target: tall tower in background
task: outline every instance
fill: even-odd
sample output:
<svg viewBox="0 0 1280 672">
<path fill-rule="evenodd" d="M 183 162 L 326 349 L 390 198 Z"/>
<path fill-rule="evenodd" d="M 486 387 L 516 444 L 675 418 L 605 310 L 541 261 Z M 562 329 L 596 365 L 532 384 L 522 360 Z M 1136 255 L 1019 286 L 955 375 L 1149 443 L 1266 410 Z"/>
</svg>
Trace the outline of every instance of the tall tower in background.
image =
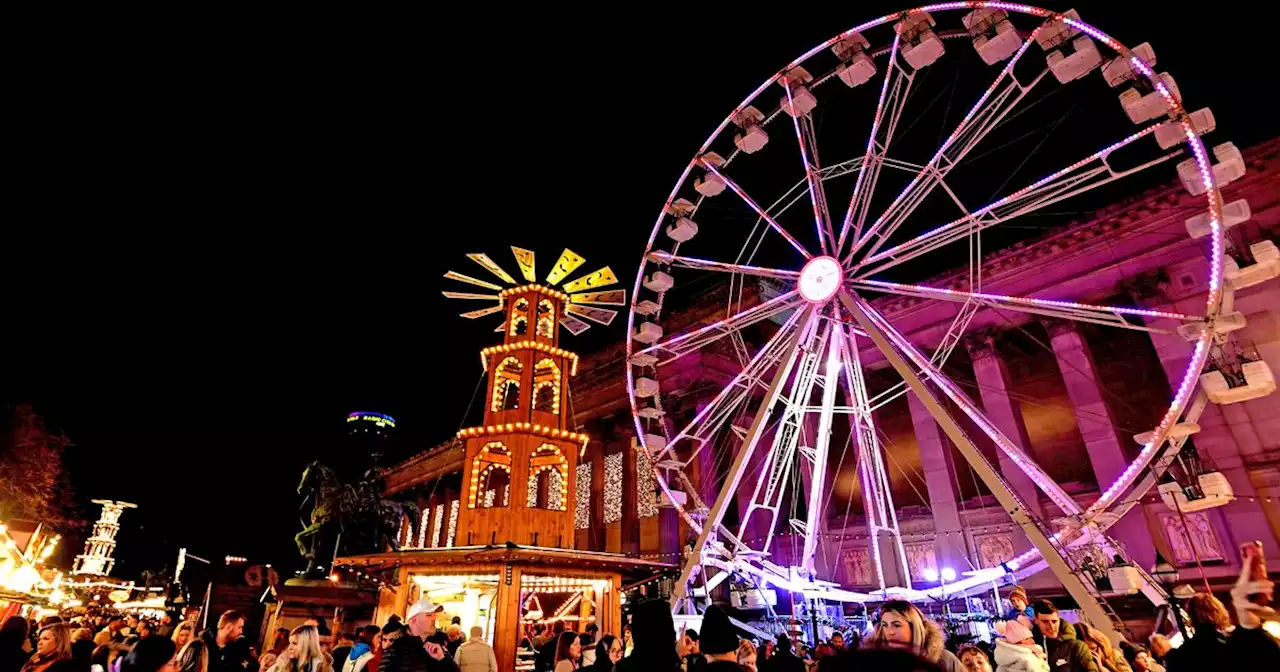
<svg viewBox="0 0 1280 672">
<path fill-rule="evenodd" d="M 93 503 L 101 505 L 102 509 L 101 516 L 94 526 L 92 535 L 86 540 L 83 554 L 78 555 L 73 566 L 72 575 L 106 576 L 110 574 L 115 561 L 113 554 L 116 543 L 115 538 L 119 530 L 119 519 L 125 508 L 138 508 L 133 503 L 109 500 L 92 500 Z"/>
<path fill-rule="evenodd" d="M 394 445 L 396 425 L 395 418 L 384 413 L 369 411 L 356 411 L 348 414 L 346 419 L 348 442 L 352 449 L 358 452 L 361 460 L 368 460 L 362 464 L 361 469 L 368 465 L 379 466 L 383 463 L 383 458 L 391 452 Z"/>
</svg>

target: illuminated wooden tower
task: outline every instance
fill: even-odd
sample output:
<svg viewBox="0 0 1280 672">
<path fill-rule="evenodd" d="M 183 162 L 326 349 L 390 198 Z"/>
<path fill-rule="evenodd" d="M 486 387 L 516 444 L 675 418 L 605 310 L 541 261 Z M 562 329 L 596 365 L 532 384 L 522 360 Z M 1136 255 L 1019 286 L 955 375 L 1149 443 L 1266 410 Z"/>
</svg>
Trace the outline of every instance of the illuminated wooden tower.
<svg viewBox="0 0 1280 672">
<path fill-rule="evenodd" d="M 566 249 L 541 285 L 536 280 L 533 251 L 513 247 L 525 284 L 520 284 L 485 254 L 467 255 L 509 286 L 505 287 L 453 272 L 445 277 L 499 292 L 495 294 L 444 292 L 447 298 L 497 301 L 496 305 L 462 314 L 471 319 L 502 312 L 503 344 L 482 349 L 479 357 L 487 375 L 483 425 L 460 431 L 466 449 L 463 477 L 463 502 L 458 515 L 456 534 L 459 546 L 500 545 L 510 541 L 520 545 L 573 549 L 575 492 L 572 478 L 589 437 L 576 432 L 568 410 L 569 379 L 576 374 L 578 355 L 559 347 L 560 326 L 577 335 L 591 326 L 581 318 L 608 326 L 617 311 L 590 305 L 625 305 L 625 290 L 584 291 L 616 283 L 616 278 L 608 267 L 564 284 L 562 292 L 554 287 L 584 262 L 583 258 Z"/>
</svg>

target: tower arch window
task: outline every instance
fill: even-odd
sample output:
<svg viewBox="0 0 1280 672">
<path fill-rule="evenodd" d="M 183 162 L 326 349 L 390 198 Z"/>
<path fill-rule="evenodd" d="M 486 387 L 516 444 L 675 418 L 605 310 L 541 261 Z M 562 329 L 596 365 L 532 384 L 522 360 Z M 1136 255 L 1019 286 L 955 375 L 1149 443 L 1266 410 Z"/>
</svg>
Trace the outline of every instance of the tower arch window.
<svg viewBox="0 0 1280 672">
<path fill-rule="evenodd" d="M 555 312 L 554 307 L 550 300 L 543 299 L 538 302 L 537 312 L 536 333 L 538 337 L 553 338 L 555 326 Z"/>
<path fill-rule="evenodd" d="M 516 357 L 507 357 L 498 365 L 495 375 L 496 379 L 494 385 L 491 411 L 498 411 L 517 410 L 519 406 L 519 394 L 520 382 L 523 370 L 523 366 Z"/>
<path fill-rule="evenodd" d="M 513 336 L 522 336 L 527 334 L 528 328 L 528 320 L 529 302 L 524 298 L 520 298 L 515 303 L 512 310 L 510 321 L 510 334 Z"/>
<path fill-rule="evenodd" d="M 560 511 L 565 511 L 567 507 L 566 485 L 568 481 L 568 462 L 560 448 L 551 444 L 543 444 L 531 454 L 528 488 L 526 499 L 526 507 Z"/>
<path fill-rule="evenodd" d="M 533 410 L 551 413 L 559 413 L 560 407 L 561 372 L 557 364 L 551 358 L 543 358 L 536 363 L 534 371 Z"/>
<path fill-rule="evenodd" d="M 483 447 L 473 460 L 468 496 L 468 508 L 483 508 L 504 507 L 508 505 L 510 496 L 511 470 L 511 454 L 503 442 L 490 442 Z"/>
</svg>

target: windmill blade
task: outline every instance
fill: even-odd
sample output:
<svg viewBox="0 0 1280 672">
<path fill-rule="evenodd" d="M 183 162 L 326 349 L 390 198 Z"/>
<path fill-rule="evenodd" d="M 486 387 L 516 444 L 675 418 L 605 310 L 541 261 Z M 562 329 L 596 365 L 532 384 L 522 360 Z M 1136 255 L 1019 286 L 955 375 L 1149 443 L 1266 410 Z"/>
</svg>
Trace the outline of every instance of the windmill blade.
<svg viewBox="0 0 1280 672">
<path fill-rule="evenodd" d="M 565 307 L 566 312 L 573 315 L 579 316 L 605 326 L 609 325 L 617 315 L 617 311 L 599 308 L 570 304 Z"/>
<path fill-rule="evenodd" d="M 583 264 L 586 259 L 566 248 L 562 253 L 557 261 L 554 265 L 552 270 L 546 279 L 547 285 L 554 286 Z"/>
<path fill-rule="evenodd" d="M 573 293 L 587 289 L 592 289 L 611 285 L 617 283 L 617 278 L 612 271 L 610 267 L 605 267 L 586 276 L 581 277 L 566 284 L 563 289 L 566 293 Z"/>
<path fill-rule="evenodd" d="M 525 280 L 531 283 L 537 282 L 535 268 L 535 255 L 534 251 L 513 246 L 511 248 Z"/>
<path fill-rule="evenodd" d="M 564 315 L 560 318 L 559 323 L 575 336 L 580 334 L 590 328 L 589 324 L 583 321 L 569 315 Z"/>
<path fill-rule="evenodd" d="M 464 318 L 473 319 L 500 312 L 505 308 L 500 302 L 498 305 L 491 307 L 467 312 L 459 314 Z"/>
<path fill-rule="evenodd" d="M 456 280 L 500 292 L 503 288 L 501 286 L 452 271 L 448 271 L 444 277 L 448 279 Z"/>
<path fill-rule="evenodd" d="M 609 290 L 598 292 L 594 292 L 572 295 L 570 299 L 572 303 L 577 304 L 612 305 L 621 306 L 626 305 L 626 290 Z"/>
<path fill-rule="evenodd" d="M 501 305 L 501 297 L 498 295 L 458 292 L 444 291 L 442 293 L 446 298 L 455 299 L 489 300 L 498 301 Z"/>
<path fill-rule="evenodd" d="M 465 255 L 496 276 L 509 284 L 517 284 L 515 280 L 504 270 L 485 254 L 481 253 L 474 253 Z"/>
</svg>

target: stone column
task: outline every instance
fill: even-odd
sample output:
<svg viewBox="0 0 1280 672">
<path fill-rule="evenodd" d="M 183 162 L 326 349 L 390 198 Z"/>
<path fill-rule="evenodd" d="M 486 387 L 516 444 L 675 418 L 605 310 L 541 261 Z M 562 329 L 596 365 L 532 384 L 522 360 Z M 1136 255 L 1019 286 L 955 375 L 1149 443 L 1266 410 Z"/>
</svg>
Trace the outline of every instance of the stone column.
<svg viewBox="0 0 1280 672">
<path fill-rule="evenodd" d="M 962 527 L 959 515 L 954 466 L 951 457 L 951 447 L 943 435 L 934 418 L 913 392 L 907 392 L 907 397 L 928 493 L 929 503 L 933 515 L 936 535 L 935 548 L 938 568 L 951 567 L 959 571 L 969 566 L 962 535 Z"/>
<path fill-rule="evenodd" d="M 986 415 L 1005 436 L 1025 453 L 1031 455 L 1031 446 L 1019 406 L 1010 396 L 1011 381 L 1007 363 L 997 349 L 995 332 L 985 329 L 965 337 L 965 345 L 970 355 L 983 409 Z M 1040 493 L 1033 480 L 1020 469 L 1013 460 L 997 447 L 998 466 L 1004 479 L 1013 489 L 1026 506 L 1035 516 L 1043 517 L 1039 499 Z"/>
<path fill-rule="evenodd" d="M 1098 379 L 1097 368 L 1076 322 L 1043 317 L 1064 384 L 1100 490 L 1104 490 L 1116 480 L 1129 464 L 1115 427 L 1114 418 L 1104 398 Z M 1123 543 L 1135 562 L 1146 568 L 1154 563 L 1154 541 L 1147 525 L 1142 507 L 1135 507 L 1112 528 L 1113 535 Z"/>
</svg>

